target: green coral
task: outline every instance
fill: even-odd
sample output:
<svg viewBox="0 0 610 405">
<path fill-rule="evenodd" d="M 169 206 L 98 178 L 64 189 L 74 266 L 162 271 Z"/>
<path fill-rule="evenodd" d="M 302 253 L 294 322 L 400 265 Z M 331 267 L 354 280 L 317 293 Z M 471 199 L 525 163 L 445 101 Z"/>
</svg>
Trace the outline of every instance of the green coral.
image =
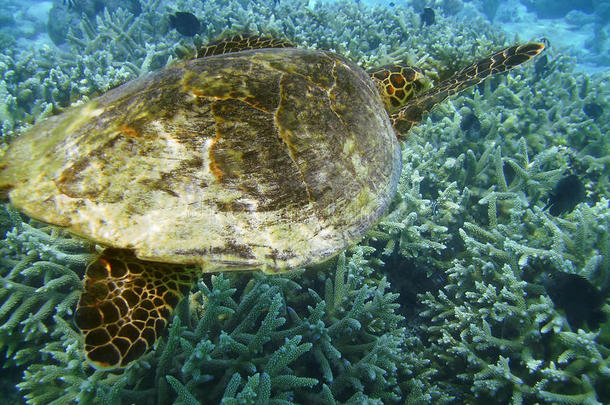
<svg viewBox="0 0 610 405">
<path fill-rule="evenodd" d="M 70 316 L 82 289 L 82 276 L 86 263 L 92 259 L 91 248 L 81 241 L 64 234 L 61 230 L 40 225 L 36 226 L 21 221 L 19 215 L 8 207 L 8 213 L 13 222 L 14 228 L 7 232 L 4 240 L 0 241 L 0 281 L 2 288 L 0 292 L 0 349 L 9 360 L 6 364 L 26 364 L 33 359 L 38 357 L 38 350 L 48 339 L 48 334 L 55 329 L 54 315 Z"/>
<path fill-rule="evenodd" d="M 428 291 L 420 295 L 421 311 L 418 319 L 408 319 L 420 329 L 408 338 L 408 350 L 420 354 L 409 359 L 407 369 L 412 378 L 402 381 L 407 403 L 533 403 L 608 403 L 609 368 L 608 322 L 599 330 L 574 330 L 535 278 L 543 271 L 574 273 L 581 275 L 606 292 L 610 274 L 608 263 L 610 212 L 604 179 L 609 175 L 606 165 L 593 168 L 589 147 L 581 139 L 605 146 L 596 151 L 600 160 L 607 159 L 607 123 L 594 122 L 570 106 L 582 102 L 577 95 L 565 95 L 565 103 L 556 103 L 554 114 L 574 114 L 564 121 L 548 117 L 545 105 L 554 93 L 563 98 L 564 90 L 550 90 L 569 79 L 572 74 L 553 71 L 545 81 L 516 80 L 513 75 L 528 76 L 520 72 L 486 83 L 473 91 L 436 107 L 423 125 L 412 130 L 409 141 L 403 146 L 403 172 L 394 209 L 368 236 L 382 243 L 384 257 L 400 256 L 408 266 L 413 284 L 422 283 L 417 280 L 442 273 L 442 289 L 426 284 Z M 549 191 L 570 170 L 585 179 L 589 200 L 581 204 L 571 213 L 556 218 L 543 210 Z M 473 134 L 459 125 L 468 113 L 480 117 L 480 131 Z M 397 284 L 404 275 L 399 268 L 388 268 L 390 281 Z M 599 82 L 603 77 L 576 76 L 572 83 Z M 582 138 L 567 134 L 579 134 L 586 131 Z"/>
<path fill-rule="evenodd" d="M 34 221 L 25 224 L 15 211 L 3 211 L 0 276 L 8 289 L 0 289 L 0 346 L 8 357 L 4 366 L 19 364 L 27 370 L 19 386 L 29 403 L 180 403 L 395 403 L 608 403 L 610 327 L 607 321 L 599 330 L 574 330 L 535 278 L 526 278 L 527 272 L 558 271 L 581 275 L 606 290 L 610 277 L 609 141 L 608 72 L 592 76 L 573 71 L 573 61 L 559 55 L 540 71 L 528 66 L 489 81 L 436 107 L 403 145 L 403 171 L 397 195 L 388 213 L 360 244 L 323 269 L 302 271 L 282 277 L 224 274 L 205 279 L 180 306 L 166 338 L 160 340 L 156 349 L 121 373 L 93 369 L 83 360 L 82 343 L 70 320 L 84 266 L 94 248 Z M 158 0 L 148 0 L 137 18 L 123 11 L 105 12 L 94 20 L 85 17 L 69 36 L 70 55 L 45 47 L 35 51 L 4 50 L 0 56 L 0 119 L 5 136 L 21 125 L 171 62 L 197 44 L 234 30 L 284 35 L 304 46 L 335 50 L 368 67 L 400 60 L 416 63 L 441 78 L 505 43 L 504 36 L 483 20 L 467 24 L 439 14 L 435 25 L 423 28 L 413 8 L 377 6 L 370 8 L 351 2 L 316 3 L 303 0 L 293 3 L 179 0 L 165 10 Z M 555 218 L 543 209 L 550 190 L 569 171 L 584 181 L 588 198 L 572 212 Z M 204 23 L 201 35 L 187 40 L 171 29 L 163 14 L 180 10 L 193 12 Z M 602 115 L 594 120 L 584 112 L 587 102 L 603 106 Z M 432 1 L 451 15 L 457 2 Z M 480 127 L 462 124 L 473 115 Z M 397 310 L 408 316 L 405 324 Z"/>
</svg>

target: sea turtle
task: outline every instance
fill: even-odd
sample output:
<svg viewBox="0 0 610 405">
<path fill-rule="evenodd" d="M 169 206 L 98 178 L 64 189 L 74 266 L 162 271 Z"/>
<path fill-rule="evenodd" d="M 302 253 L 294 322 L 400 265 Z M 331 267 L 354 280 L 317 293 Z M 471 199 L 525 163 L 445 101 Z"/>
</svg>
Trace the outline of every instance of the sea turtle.
<svg viewBox="0 0 610 405">
<path fill-rule="evenodd" d="M 105 248 L 86 270 L 85 285 L 75 316 L 76 325 L 82 330 L 87 358 L 97 366 L 125 366 L 150 348 L 167 324 L 170 313 L 196 276 L 184 265 L 198 265 L 203 272 L 254 269 L 270 273 L 286 271 L 326 260 L 356 241 L 382 216 L 395 192 L 401 168 L 401 150 L 398 140 L 437 102 L 496 73 L 507 71 L 539 54 L 545 46 L 533 43 L 506 48 L 465 68 L 433 88 L 422 92 L 422 72 L 409 66 L 387 66 L 368 72 L 334 52 L 296 48 L 283 40 L 244 36 L 235 36 L 203 48 L 196 58 L 181 62 L 126 83 L 90 101 L 35 124 L 9 146 L 0 161 L 0 193 L 28 216 L 62 227 Z"/>
</svg>

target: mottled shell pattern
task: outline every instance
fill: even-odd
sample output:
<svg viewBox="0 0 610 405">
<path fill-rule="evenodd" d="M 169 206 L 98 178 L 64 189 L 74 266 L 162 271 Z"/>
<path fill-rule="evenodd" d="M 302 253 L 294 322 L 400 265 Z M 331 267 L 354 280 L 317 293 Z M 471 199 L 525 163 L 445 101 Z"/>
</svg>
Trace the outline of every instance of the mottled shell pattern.
<svg viewBox="0 0 610 405">
<path fill-rule="evenodd" d="M 368 74 L 349 60 L 331 52 L 300 49 L 260 49 L 195 59 L 178 64 L 132 81 L 78 107 L 37 124 L 9 147 L 0 167 L 0 188 L 10 192 L 11 203 L 33 218 L 55 224 L 102 245 L 133 250 L 140 259 L 160 262 L 199 264 L 205 271 L 258 268 L 271 273 L 319 262 L 355 242 L 382 215 L 394 193 L 400 171 L 400 147 L 379 94 Z"/>
</svg>

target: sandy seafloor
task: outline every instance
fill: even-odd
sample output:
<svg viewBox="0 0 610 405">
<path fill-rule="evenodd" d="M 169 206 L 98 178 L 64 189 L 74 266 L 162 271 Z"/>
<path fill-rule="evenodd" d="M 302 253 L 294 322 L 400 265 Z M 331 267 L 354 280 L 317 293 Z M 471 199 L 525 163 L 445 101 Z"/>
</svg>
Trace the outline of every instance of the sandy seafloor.
<svg viewBox="0 0 610 405">
<path fill-rule="evenodd" d="M 498 2 L 493 17 L 484 13 L 482 1 L 465 1 L 456 8 L 454 3 L 460 2 L 424 0 L 411 2 L 402 0 L 384 1 L 372 1 L 363 0 L 362 5 L 377 4 L 389 8 L 410 4 L 419 10 L 429 5 L 441 14 L 444 6 L 448 9 L 457 10 L 454 14 L 456 18 L 466 22 L 476 17 L 485 18 L 503 31 L 510 42 L 538 41 L 543 40 L 551 44 L 550 55 L 555 58 L 560 55 L 569 56 L 575 65 L 574 71 L 588 76 L 610 72 L 610 30 L 609 5 L 605 9 L 605 15 L 597 15 L 589 11 L 579 10 L 578 2 L 574 2 L 574 8 L 560 17 L 538 16 L 535 10 L 530 9 L 517 0 L 507 0 Z M 0 35 L 12 36 L 11 47 L 24 50 L 46 46 L 53 50 L 58 49 L 49 37 L 46 30 L 49 11 L 54 4 L 49 1 L 0 0 Z M 11 390 L 11 385 L 17 383 L 21 377 L 22 369 L 12 366 L 6 372 L 0 371 L 0 377 L 6 382 L 2 386 L 7 392 L 0 392 L 0 401 L 4 398 L 9 398 L 7 404 L 23 403 L 24 399 L 16 390 Z M 606 111 L 610 108 L 610 100 L 595 101 Z M 606 351 L 601 353 L 607 361 L 609 348 L 605 347 Z M 45 400 L 30 402 L 44 405 Z M 444 282 L 446 276 L 436 275 Z M 596 0 L 601 3 L 610 3 L 606 0 Z M 283 5 L 291 0 L 280 0 Z M 169 6 L 172 0 L 163 0 Z M 601 175 L 606 177 L 607 184 L 607 170 Z M 599 373 L 609 373 L 607 368 Z M 64 44 L 61 48 L 64 52 L 67 49 Z M 15 128 L 19 128 L 19 122 L 15 122 Z M 0 100 L 0 107 L 6 101 Z M 603 134 L 608 140 L 609 134 Z M 189 403 L 185 400 L 177 403 Z M 544 403 L 562 403 L 551 401 Z M 592 401 L 586 403 L 602 403 Z M 0 354 L 5 355 L 5 349 Z"/>
</svg>

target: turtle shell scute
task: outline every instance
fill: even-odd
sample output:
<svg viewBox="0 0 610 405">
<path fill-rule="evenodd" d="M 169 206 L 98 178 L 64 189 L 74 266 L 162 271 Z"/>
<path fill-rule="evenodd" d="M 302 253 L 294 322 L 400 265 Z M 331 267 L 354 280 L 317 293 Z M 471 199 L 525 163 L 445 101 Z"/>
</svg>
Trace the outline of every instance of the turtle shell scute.
<svg viewBox="0 0 610 405">
<path fill-rule="evenodd" d="M 0 189 L 8 191 L 12 203 L 31 217 L 55 224 L 104 246 L 132 250 L 140 259 L 171 263 L 199 264 L 206 271 L 260 268 L 268 272 L 284 271 L 324 260 L 361 238 L 364 232 L 382 215 L 394 193 L 400 171 L 400 148 L 374 82 L 359 66 L 331 52 L 297 49 L 262 49 L 200 58 L 177 64 L 125 84 L 89 102 L 36 125 L 11 145 L 0 163 Z M 103 279 L 108 270 L 101 265 L 93 276 Z M 126 269 L 112 267 L 119 277 Z"/>
</svg>

